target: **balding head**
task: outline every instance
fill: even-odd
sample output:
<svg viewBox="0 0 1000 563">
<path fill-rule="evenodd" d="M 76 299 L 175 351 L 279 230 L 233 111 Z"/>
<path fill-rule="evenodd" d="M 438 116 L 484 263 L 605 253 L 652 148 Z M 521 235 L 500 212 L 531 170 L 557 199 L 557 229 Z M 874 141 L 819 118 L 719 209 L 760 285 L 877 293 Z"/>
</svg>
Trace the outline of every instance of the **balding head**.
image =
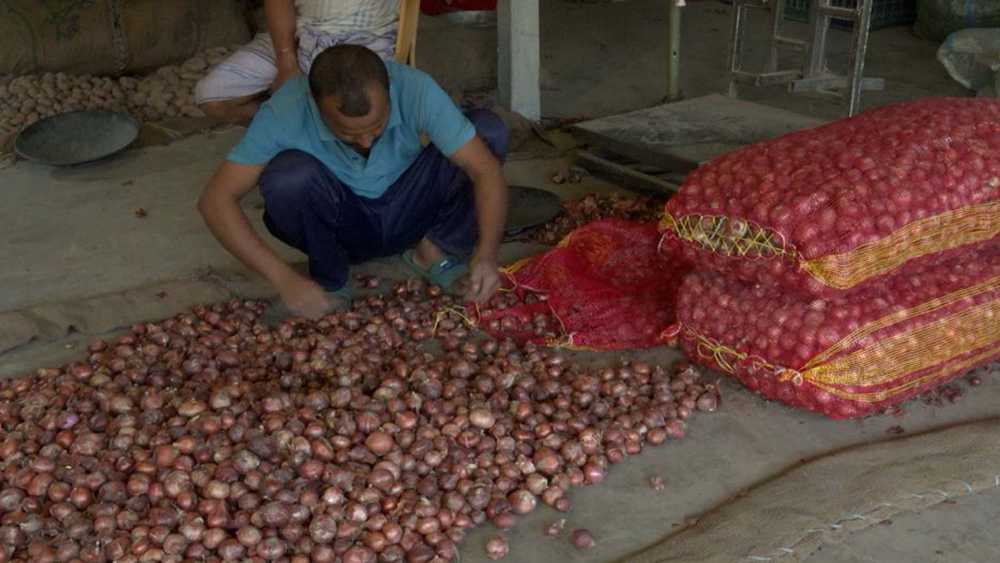
<svg viewBox="0 0 1000 563">
<path fill-rule="evenodd" d="M 353 146 L 364 155 L 385 128 L 390 113 L 389 88 L 389 78 L 386 66 L 376 53 L 362 46 L 350 45 L 337 45 L 322 52 L 313 62 L 309 77 L 310 89 L 328 128 L 338 139 Z"/>
<path fill-rule="evenodd" d="M 371 89 L 380 89 L 388 94 L 389 80 L 385 64 L 377 54 L 366 47 L 355 45 L 337 45 L 324 50 L 312 63 L 309 78 L 310 89 L 315 99 L 319 101 L 327 97 L 335 98 L 340 112 L 347 117 L 361 117 L 370 113 L 373 104 L 368 95 Z"/>
</svg>

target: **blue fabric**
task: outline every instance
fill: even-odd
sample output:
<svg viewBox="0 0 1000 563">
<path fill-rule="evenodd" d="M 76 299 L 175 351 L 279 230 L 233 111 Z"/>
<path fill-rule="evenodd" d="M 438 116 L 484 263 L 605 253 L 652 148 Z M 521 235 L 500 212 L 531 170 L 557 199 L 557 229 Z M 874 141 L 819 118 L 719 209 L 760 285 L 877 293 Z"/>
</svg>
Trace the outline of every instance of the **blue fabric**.
<svg viewBox="0 0 1000 563">
<path fill-rule="evenodd" d="M 283 151 L 298 150 L 313 156 L 335 173 L 340 181 L 357 195 L 375 199 L 386 192 L 417 159 L 424 148 L 420 141 L 420 133 L 425 133 L 430 141 L 444 156 L 451 156 L 474 136 L 475 129 L 450 98 L 426 73 L 388 60 L 390 115 L 386 128 L 375 142 L 367 160 L 347 144 L 337 140 L 324 123 L 309 89 L 307 77 L 299 76 L 290 80 L 262 105 L 241 141 L 228 155 L 228 161 L 248 165 L 265 165 Z"/>
<path fill-rule="evenodd" d="M 462 258 L 470 256 L 478 239 L 473 190 L 469 177 L 434 146 L 427 146 L 409 168 L 378 198 L 368 198 L 357 195 L 329 167 L 309 153 L 294 149 L 281 152 L 265 167 L 259 184 L 265 202 L 264 223 L 274 236 L 307 254 L 311 277 L 328 290 L 338 290 L 349 280 L 349 265 L 374 258 L 395 255 L 413 246 L 426 236 L 447 254 Z M 467 113 L 478 134 L 501 161 L 505 158 L 509 133 L 497 115 L 483 109 Z"/>
</svg>

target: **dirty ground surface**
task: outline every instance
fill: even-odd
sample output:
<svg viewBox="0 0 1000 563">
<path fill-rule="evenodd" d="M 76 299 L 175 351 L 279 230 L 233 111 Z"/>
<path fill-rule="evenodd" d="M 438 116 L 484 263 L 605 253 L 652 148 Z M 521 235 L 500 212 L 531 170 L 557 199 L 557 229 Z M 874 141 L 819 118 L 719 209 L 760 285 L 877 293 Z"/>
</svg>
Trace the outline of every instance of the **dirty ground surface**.
<svg viewBox="0 0 1000 563">
<path fill-rule="evenodd" d="M 231 128 L 129 151 L 109 161 L 71 169 L 53 170 L 23 162 L 0 171 L 4 203 L 0 208 L 0 363 L 0 376 L 10 376 L 81 356 L 81 343 L 137 321 L 163 318 L 198 303 L 221 300 L 232 296 L 271 297 L 271 289 L 232 260 L 205 230 L 193 207 L 203 184 L 241 131 Z M 696 418 L 685 440 L 650 450 L 615 467 L 602 485 L 573 491 L 574 510 L 565 516 L 542 507 L 510 531 L 511 561 L 628 561 L 631 555 L 730 505 L 810 459 L 842 449 L 908 435 L 998 415 L 1000 376 L 984 372 L 981 387 L 969 389 L 958 404 L 934 407 L 911 401 L 901 415 L 838 423 L 764 402 L 725 381 L 721 411 Z M 607 4 L 561 1 L 543 2 L 543 103 L 546 116 L 604 116 L 659 103 L 665 86 L 663 1 L 632 0 Z M 983 491 L 892 519 L 894 524 L 866 528 L 832 542 L 808 559 L 768 553 L 774 561 L 994 561 L 997 541 L 986 522 L 996 522 L 996 492 Z M 932 59 L 937 46 L 915 39 L 904 27 L 873 33 L 868 74 L 888 79 L 887 92 L 865 94 L 868 106 L 927 95 L 966 95 Z M 723 91 L 729 7 L 716 1 L 690 2 L 685 11 L 682 78 L 685 96 Z M 420 63 L 453 90 L 476 89 L 490 83 L 496 65 L 480 67 L 462 61 L 479 51 L 489 58 L 496 47 L 489 30 L 457 29 L 428 19 Z M 559 149 L 530 143 L 506 165 L 510 183 L 551 189 L 565 198 L 615 188 L 590 177 L 580 184 L 553 185 L 547 180 L 560 166 Z M 752 90 L 744 97 L 823 118 L 836 117 L 840 107 L 832 100 Z M 594 532 L 598 546 L 579 553 L 564 539 L 550 539 L 541 534 L 546 524 L 566 516 L 568 529 L 585 526 Z M 486 561 L 482 546 L 495 531 L 486 526 L 470 535 L 462 550 L 462 561 Z M 806 486 L 789 492 L 787 511 L 813 503 L 813 491 Z M 387 260 L 363 268 L 387 277 L 401 275 L 397 262 Z M 511 259 L 542 250 L 535 245 L 505 245 L 504 256 Z M 667 363 L 677 356 L 671 349 L 642 352 L 645 358 Z M 842 63 L 846 34 L 834 31 L 835 65 Z M 258 196 L 244 202 L 256 226 L 260 228 Z M 620 354 L 586 354 L 584 359 L 598 363 L 615 362 Z M 666 489 L 655 493 L 647 484 L 652 475 L 665 479 Z M 301 262 L 299 253 L 278 245 L 286 259 Z M 928 487 L 949 477 L 928 472 Z M 982 441 L 999 442 L 996 432 L 983 430 Z M 905 452 L 920 457 L 918 441 Z M 754 545 L 747 545 L 742 560 L 749 560 Z M 790 33 L 805 31 L 792 23 Z"/>
</svg>

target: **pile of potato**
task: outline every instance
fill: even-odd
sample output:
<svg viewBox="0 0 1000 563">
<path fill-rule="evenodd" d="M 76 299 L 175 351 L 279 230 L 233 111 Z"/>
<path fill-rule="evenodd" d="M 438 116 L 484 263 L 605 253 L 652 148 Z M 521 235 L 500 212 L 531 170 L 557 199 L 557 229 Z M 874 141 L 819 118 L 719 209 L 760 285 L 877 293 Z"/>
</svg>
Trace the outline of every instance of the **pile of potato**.
<svg viewBox="0 0 1000 563">
<path fill-rule="evenodd" d="M 128 112 L 141 121 L 154 121 L 177 116 L 202 117 L 203 113 L 195 106 L 193 97 L 195 84 L 215 65 L 222 61 L 232 52 L 230 48 L 221 47 L 207 50 L 178 65 L 163 67 L 144 77 L 123 76 L 116 78 L 60 73 L 50 73 L 20 76 L 4 84 L 0 82 L 0 99 L 5 101 L 0 107 L 0 135 L 21 129 L 40 119 L 63 112 L 88 109 L 103 109 Z"/>
</svg>

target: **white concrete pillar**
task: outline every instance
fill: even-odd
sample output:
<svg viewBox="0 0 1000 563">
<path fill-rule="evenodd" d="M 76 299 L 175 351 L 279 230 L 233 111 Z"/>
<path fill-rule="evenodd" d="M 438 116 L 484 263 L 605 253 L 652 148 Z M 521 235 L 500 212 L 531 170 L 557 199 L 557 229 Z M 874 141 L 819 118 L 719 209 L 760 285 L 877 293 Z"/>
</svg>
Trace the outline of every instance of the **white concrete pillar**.
<svg viewBox="0 0 1000 563">
<path fill-rule="evenodd" d="M 529 120 L 536 121 L 541 120 L 540 55 L 540 15 L 539 10 L 540 0 L 498 0 L 497 8 L 498 52 L 498 92 L 500 105 L 522 115 Z"/>
</svg>

